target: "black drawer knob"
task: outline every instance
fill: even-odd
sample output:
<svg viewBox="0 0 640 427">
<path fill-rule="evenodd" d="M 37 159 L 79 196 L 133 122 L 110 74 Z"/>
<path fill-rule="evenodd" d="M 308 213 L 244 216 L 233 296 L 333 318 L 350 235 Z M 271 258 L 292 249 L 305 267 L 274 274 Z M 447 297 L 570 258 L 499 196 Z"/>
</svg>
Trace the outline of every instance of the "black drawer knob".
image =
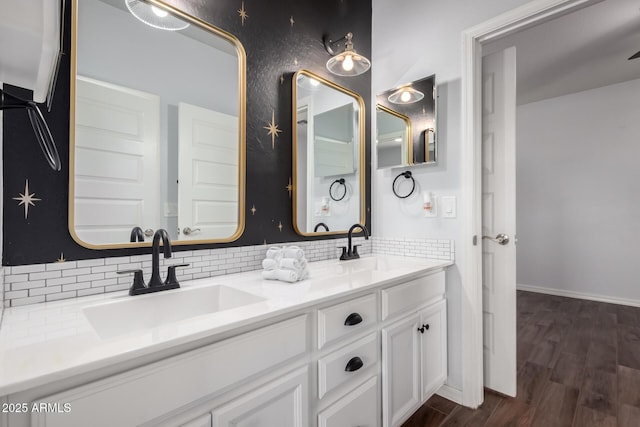
<svg viewBox="0 0 640 427">
<path fill-rule="evenodd" d="M 350 359 L 345 368 L 345 371 L 350 372 L 356 371 L 363 367 L 364 364 L 361 358 L 356 356 L 351 359 Z"/>
<path fill-rule="evenodd" d="M 353 326 L 358 324 L 362 322 L 363 320 L 362 316 L 358 313 L 353 312 L 345 319 L 344 325 L 347 326 Z"/>
</svg>

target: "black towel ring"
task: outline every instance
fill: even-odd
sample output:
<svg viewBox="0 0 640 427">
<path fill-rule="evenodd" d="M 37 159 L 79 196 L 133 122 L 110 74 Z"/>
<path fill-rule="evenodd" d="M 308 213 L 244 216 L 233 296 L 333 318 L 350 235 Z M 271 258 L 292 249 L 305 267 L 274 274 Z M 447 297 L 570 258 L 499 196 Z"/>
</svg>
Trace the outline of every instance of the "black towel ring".
<svg viewBox="0 0 640 427">
<path fill-rule="evenodd" d="M 403 199 L 407 198 L 412 195 L 415 189 L 416 185 L 415 179 L 412 176 L 412 175 L 411 171 L 405 171 L 396 176 L 393 182 L 392 187 L 393 192 L 396 197 Z M 412 185 L 411 189 L 409 193 L 403 196 L 399 195 L 396 190 L 396 184 L 398 180 L 400 177 L 404 177 L 406 179 L 411 179 L 412 183 Z"/>
<path fill-rule="evenodd" d="M 347 189 L 344 178 L 339 178 L 341 179 L 337 179 L 330 185 L 329 194 L 332 200 L 336 201 L 340 201 L 344 199 L 347 193 Z M 338 198 L 334 197 L 333 192 L 333 186 L 337 184 L 342 185 L 344 189 L 342 196 Z"/>
</svg>

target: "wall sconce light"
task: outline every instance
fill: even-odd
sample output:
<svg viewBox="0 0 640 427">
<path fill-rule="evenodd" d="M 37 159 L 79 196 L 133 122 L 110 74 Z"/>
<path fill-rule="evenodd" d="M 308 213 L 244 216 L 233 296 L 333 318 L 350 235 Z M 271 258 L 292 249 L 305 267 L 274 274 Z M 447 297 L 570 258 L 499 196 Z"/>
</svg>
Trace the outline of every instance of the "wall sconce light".
<svg viewBox="0 0 640 427">
<path fill-rule="evenodd" d="M 409 85 L 400 88 L 388 96 L 388 101 L 395 104 L 408 104 L 413 103 L 419 101 L 424 98 L 424 94 L 420 91 L 418 91 Z"/>
<path fill-rule="evenodd" d="M 126 6 L 133 16 L 142 22 L 157 29 L 172 31 L 176 31 L 186 29 L 190 24 L 170 14 L 165 10 L 159 7 L 141 0 L 125 0 Z"/>
<path fill-rule="evenodd" d="M 353 34 L 350 32 L 339 40 L 333 41 L 327 37 L 323 37 L 324 46 L 326 50 L 332 57 L 327 61 L 326 66 L 331 73 L 341 76 L 356 76 L 364 73 L 370 68 L 371 64 L 367 58 L 359 54 L 354 50 L 352 40 Z M 343 52 L 338 54 L 334 49 L 334 47 L 344 41 L 345 43 L 345 48 Z"/>
</svg>

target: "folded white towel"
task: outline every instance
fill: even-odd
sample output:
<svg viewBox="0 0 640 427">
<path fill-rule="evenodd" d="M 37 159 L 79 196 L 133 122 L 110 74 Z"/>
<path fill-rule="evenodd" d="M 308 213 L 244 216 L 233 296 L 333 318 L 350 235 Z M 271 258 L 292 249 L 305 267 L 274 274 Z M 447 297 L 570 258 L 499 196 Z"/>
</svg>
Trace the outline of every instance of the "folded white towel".
<svg viewBox="0 0 640 427">
<path fill-rule="evenodd" d="M 286 247 L 286 245 L 282 250 L 283 258 L 290 258 L 300 260 L 304 258 L 305 256 L 304 251 L 300 248 L 296 246 L 290 246 Z"/>
<path fill-rule="evenodd" d="M 299 271 L 303 270 L 306 266 L 307 264 L 306 259 L 303 258 L 299 260 L 298 259 L 288 258 L 284 258 L 280 260 L 280 268 L 285 269 L 293 270 L 295 271 Z"/>
<path fill-rule="evenodd" d="M 278 268 L 279 266 L 279 262 L 275 259 L 267 258 L 262 261 L 262 266 L 264 270 L 274 270 Z"/>
<path fill-rule="evenodd" d="M 274 280 L 278 280 L 292 283 L 299 280 L 299 275 L 295 271 L 289 270 L 275 269 L 277 270 L 262 271 L 262 275 L 265 279 Z"/>
<path fill-rule="evenodd" d="M 282 258 L 283 256 L 283 248 L 274 246 L 269 248 L 266 253 L 266 258 L 270 259 L 274 259 L 278 260 Z"/>
</svg>

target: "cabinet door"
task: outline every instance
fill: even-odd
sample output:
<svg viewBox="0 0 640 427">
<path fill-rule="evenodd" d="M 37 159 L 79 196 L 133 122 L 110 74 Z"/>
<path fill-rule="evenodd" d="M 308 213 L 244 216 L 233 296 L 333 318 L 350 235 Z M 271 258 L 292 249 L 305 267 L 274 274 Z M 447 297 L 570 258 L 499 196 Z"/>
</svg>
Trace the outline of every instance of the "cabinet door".
<svg viewBox="0 0 640 427">
<path fill-rule="evenodd" d="M 421 317 L 416 313 L 382 329 L 382 343 L 383 407 L 383 427 L 394 427 L 399 425 L 421 405 L 420 387 L 420 339 L 421 335 L 418 329 Z"/>
<path fill-rule="evenodd" d="M 426 401 L 446 381 L 447 373 L 447 342 L 446 319 L 446 302 L 444 300 L 425 309 L 420 313 L 421 317 L 421 349 L 421 369 L 422 373 L 421 384 L 421 400 Z"/>
<path fill-rule="evenodd" d="M 305 367 L 258 387 L 253 391 L 212 411 L 213 427 L 307 427 L 309 423 L 308 412 L 308 371 Z"/>
</svg>

